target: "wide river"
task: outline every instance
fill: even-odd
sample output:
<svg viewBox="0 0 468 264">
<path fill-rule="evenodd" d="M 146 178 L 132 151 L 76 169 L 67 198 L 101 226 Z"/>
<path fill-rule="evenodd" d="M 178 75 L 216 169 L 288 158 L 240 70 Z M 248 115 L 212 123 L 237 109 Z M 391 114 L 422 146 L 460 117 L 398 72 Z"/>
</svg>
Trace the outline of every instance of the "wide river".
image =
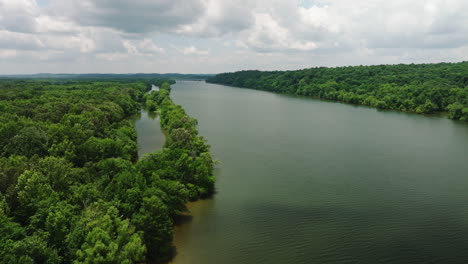
<svg viewBox="0 0 468 264">
<path fill-rule="evenodd" d="M 199 130 L 212 147 L 212 154 L 220 162 L 215 172 L 217 179 L 217 194 L 211 199 L 188 204 L 194 219 L 176 228 L 174 240 L 178 252 L 173 262 L 178 264 L 285 263 L 468 263 L 468 124 L 439 117 L 428 117 L 409 113 L 379 111 L 369 108 L 218 85 L 201 82 L 179 81 L 173 87 L 171 94 L 173 100 L 199 121 Z"/>
</svg>

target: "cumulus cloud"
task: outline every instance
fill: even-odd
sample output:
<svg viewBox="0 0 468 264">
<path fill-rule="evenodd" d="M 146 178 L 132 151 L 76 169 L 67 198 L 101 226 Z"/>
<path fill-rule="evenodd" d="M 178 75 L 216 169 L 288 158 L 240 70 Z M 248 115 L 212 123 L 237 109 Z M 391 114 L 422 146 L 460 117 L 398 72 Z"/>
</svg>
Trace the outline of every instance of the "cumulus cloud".
<svg viewBox="0 0 468 264">
<path fill-rule="evenodd" d="M 38 36 L 27 34 L 2 30 L 0 33 L 0 46 L 3 49 L 12 49 L 31 50 L 35 50 L 44 48 L 45 44 L 40 39 Z"/>
<path fill-rule="evenodd" d="M 41 14 L 34 0 L 19 0 L 15 1 L 5 0 L 0 0 L 0 29 L 17 32 L 36 32 L 36 18 Z"/>
<path fill-rule="evenodd" d="M 357 0 L 353 1 L 339 0 L 322 1 L 322 5 L 305 8 L 299 8 L 299 13 L 304 25 L 322 29 L 321 31 L 325 36 L 334 38 L 338 42 L 352 44 L 356 46 L 363 45 L 370 49 L 387 48 L 450 48 L 464 45 L 468 35 L 468 27 L 463 26 L 468 24 L 468 19 L 464 14 L 468 9 L 468 2 L 460 0 L 445 0 L 407 1 L 399 0 L 389 1 L 379 0 L 371 1 Z"/>
<path fill-rule="evenodd" d="M 247 40 L 238 42 L 241 47 L 248 47 L 261 52 L 293 50 L 302 51 L 309 51 L 318 48 L 317 44 L 312 41 L 302 41 L 295 36 L 286 28 L 282 26 L 269 14 L 256 14 L 255 18 L 255 22 L 252 28 L 247 33 Z"/>
<path fill-rule="evenodd" d="M 53 17 L 46 14 L 37 4 L 36 0 L 0 0 L 0 29 L 14 32 L 25 33 L 69 33 L 76 32 L 77 25 L 66 19 L 59 17 Z"/>
<path fill-rule="evenodd" d="M 180 26 L 193 23 L 198 17 L 204 13 L 204 0 L 193 0 L 189 1 L 181 0 L 159 0 L 155 1 L 149 0 L 82 0 L 78 1 L 72 0 L 54 0 L 53 4 L 56 14 L 58 10 L 80 25 L 110 28 L 127 33 L 143 33 L 161 30 L 166 30 L 170 31 Z"/>
<path fill-rule="evenodd" d="M 148 39 L 143 39 L 145 40 L 126 40 L 124 41 L 124 45 L 127 49 L 130 54 L 143 55 L 143 54 L 148 55 L 156 54 L 160 53 L 164 53 L 164 49 L 157 46 L 152 40 Z"/>
<path fill-rule="evenodd" d="M 74 21 L 72 17 L 67 17 L 65 11 L 60 9 L 61 5 L 51 1 L 51 6 L 44 8 L 39 7 L 35 0 L 20 0 L 16 1 L 0 0 L 0 49 L 2 58 L 12 59 L 16 58 L 20 61 L 24 61 L 28 56 L 32 59 L 56 61 L 62 60 L 67 63 L 81 59 L 85 56 L 113 60 L 118 57 L 124 57 L 128 54 L 139 55 L 147 55 L 165 51 L 148 38 L 132 40 L 128 40 L 117 30 L 110 27 L 88 27 Z"/>
<path fill-rule="evenodd" d="M 252 10 L 254 6 L 251 4 L 256 2 L 254 1 L 243 0 L 233 1 L 229 1 L 209 0 L 204 2 L 204 13 L 193 23 L 182 25 L 173 30 L 177 33 L 185 35 L 206 37 L 213 36 L 222 36 L 222 35 L 243 30 L 251 26 L 254 22 L 254 18 Z"/>
<path fill-rule="evenodd" d="M 320 65 L 332 65 L 448 61 L 467 60 L 468 39 L 468 1 L 460 0 L 371 0 L 153 0 L 46 0 L 38 4 L 37 0 L 0 0 L 0 57 L 5 61 L 26 62 L 39 68 L 42 62 L 53 62 L 58 71 L 66 65 L 76 65 L 76 70 L 90 71 L 86 64 L 113 67 L 113 62 L 120 63 L 119 70 L 126 71 L 121 66 L 135 62 L 136 67 L 148 67 L 137 71 L 158 71 L 148 63 L 142 63 L 146 56 L 154 56 L 153 65 L 172 65 L 176 71 L 180 61 L 193 66 L 193 71 L 202 72 L 206 69 L 240 69 L 256 67 L 273 69 L 298 68 Z M 2 63 L 0 70 L 14 70 Z M 211 62 L 216 64 L 204 67 Z"/>
</svg>

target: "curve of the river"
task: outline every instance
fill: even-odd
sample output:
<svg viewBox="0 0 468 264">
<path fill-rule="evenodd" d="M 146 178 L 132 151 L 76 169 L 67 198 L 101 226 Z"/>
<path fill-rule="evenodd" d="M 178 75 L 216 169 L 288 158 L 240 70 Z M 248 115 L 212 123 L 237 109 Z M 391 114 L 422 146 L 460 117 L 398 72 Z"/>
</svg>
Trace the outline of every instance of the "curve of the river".
<svg viewBox="0 0 468 264">
<path fill-rule="evenodd" d="M 211 199 L 189 204 L 194 219 L 176 228 L 174 242 L 179 252 L 173 262 L 178 264 L 197 263 L 209 264 L 252 263 L 467 263 L 468 253 L 468 124 L 439 117 L 430 117 L 398 112 L 384 112 L 369 108 L 280 95 L 266 92 L 195 82 L 179 81 L 172 89 L 172 99 L 199 121 L 200 134 L 206 137 L 212 148 L 212 154 L 222 162 L 216 170 L 218 193 Z"/>
</svg>

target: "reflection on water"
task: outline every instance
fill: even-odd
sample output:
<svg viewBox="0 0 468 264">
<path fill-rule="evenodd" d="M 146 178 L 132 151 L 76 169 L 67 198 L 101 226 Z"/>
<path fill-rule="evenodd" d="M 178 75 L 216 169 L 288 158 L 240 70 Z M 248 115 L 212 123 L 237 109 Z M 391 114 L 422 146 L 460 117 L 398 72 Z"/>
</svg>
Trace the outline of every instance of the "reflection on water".
<svg viewBox="0 0 468 264">
<path fill-rule="evenodd" d="M 215 204 L 215 199 L 204 199 L 206 200 L 201 200 L 194 202 L 189 202 L 187 205 L 189 212 L 196 212 L 196 219 L 192 216 L 187 218 L 186 221 L 181 221 L 176 227 L 174 233 L 174 239 L 175 239 L 174 243 L 182 246 L 186 244 L 188 240 L 186 234 L 189 234 L 191 229 L 193 228 L 193 224 L 203 222 L 205 217 L 209 217 L 211 210 Z M 179 252 L 181 256 L 184 252 Z"/>
<path fill-rule="evenodd" d="M 162 149 L 165 141 L 165 137 L 161 129 L 158 114 L 155 112 L 149 112 L 142 108 L 141 112 L 134 117 L 135 126 L 137 131 L 137 135 L 138 155 L 140 159 L 145 154 L 150 153 Z M 159 87 L 152 85 L 151 89 L 148 93 L 155 91 L 159 91 Z"/>
<path fill-rule="evenodd" d="M 165 141 L 165 137 L 161 130 L 159 121 L 159 117 L 157 113 L 153 112 L 148 112 L 145 110 L 141 110 L 141 113 L 134 118 L 137 132 L 138 155 L 140 159 L 144 154 L 153 152 L 162 149 Z"/>
</svg>

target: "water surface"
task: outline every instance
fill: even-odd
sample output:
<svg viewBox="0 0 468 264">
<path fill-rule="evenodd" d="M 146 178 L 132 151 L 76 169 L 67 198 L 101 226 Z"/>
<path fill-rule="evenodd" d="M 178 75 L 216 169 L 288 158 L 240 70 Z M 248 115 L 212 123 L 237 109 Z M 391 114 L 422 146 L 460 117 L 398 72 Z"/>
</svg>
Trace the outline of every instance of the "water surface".
<svg viewBox="0 0 468 264">
<path fill-rule="evenodd" d="M 199 121 L 199 133 L 206 137 L 212 148 L 212 154 L 222 162 L 216 170 L 218 194 L 212 199 L 189 204 L 194 220 L 176 228 L 175 238 L 178 253 L 174 260 L 176 264 L 197 263 L 210 264 L 251 263 L 468 263 L 468 125 L 443 118 L 396 112 L 384 112 L 369 108 L 280 95 L 266 92 L 195 82 L 179 81 L 173 88 L 171 94 L 173 100 Z"/>
<path fill-rule="evenodd" d="M 160 127 L 159 116 L 154 112 L 149 112 L 144 109 L 142 109 L 139 114 L 134 117 L 135 126 L 137 131 L 137 137 L 138 153 L 139 159 L 145 154 L 153 152 L 161 149 L 165 141 L 165 137 Z M 151 91 L 159 91 L 159 87 L 152 85 Z"/>
</svg>

